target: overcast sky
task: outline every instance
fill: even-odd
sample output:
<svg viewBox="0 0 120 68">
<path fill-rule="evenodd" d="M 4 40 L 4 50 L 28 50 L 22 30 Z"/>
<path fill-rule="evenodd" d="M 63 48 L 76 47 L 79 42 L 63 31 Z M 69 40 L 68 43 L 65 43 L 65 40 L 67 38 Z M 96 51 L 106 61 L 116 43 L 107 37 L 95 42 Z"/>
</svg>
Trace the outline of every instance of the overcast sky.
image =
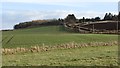
<svg viewBox="0 0 120 68">
<path fill-rule="evenodd" d="M 114 14 L 117 14 L 118 12 L 118 0 L 82 0 L 84 1 L 78 0 L 1 0 L 0 6 L 0 10 L 3 12 L 0 12 L 0 15 L 3 15 L 2 16 L 2 18 L 0 17 L 2 20 L 2 27 L 0 27 L 0 29 L 12 29 L 15 24 L 22 22 L 34 20 L 39 19 L 51 19 L 56 18 L 56 19 L 60 18 L 64 18 L 69 14 L 75 14 L 76 18 L 80 18 L 85 17 L 89 18 L 98 16 L 102 18 L 104 17 L 102 16 L 104 16 L 106 12 L 110 12 Z"/>
</svg>

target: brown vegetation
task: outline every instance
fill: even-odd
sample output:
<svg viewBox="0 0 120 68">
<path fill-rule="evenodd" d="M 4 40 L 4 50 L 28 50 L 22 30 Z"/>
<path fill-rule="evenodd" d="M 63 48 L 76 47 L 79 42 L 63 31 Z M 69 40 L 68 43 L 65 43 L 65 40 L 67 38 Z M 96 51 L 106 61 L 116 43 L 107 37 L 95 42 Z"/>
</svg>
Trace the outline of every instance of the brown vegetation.
<svg viewBox="0 0 120 68">
<path fill-rule="evenodd" d="M 23 48 L 19 47 L 15 48 L 3 48 L 2 50 L 2 54 L 9 55 L 18 53 L 22 53 L 31 52 L 32 53 L 37 52 L 41 52 L 48 51 L 56 49 L 64 49 L 77 48 L 81 48 L 90 46 L 94 47 L 95 46 L 109 46 L 116 45 L 119 43 L 116 41 L 112 41 L 114 42 L 106 42 L 108 43 L 102 42 L 97 42 L 83 43 L 80 44 L 73 42 L 63 44 L 59 44 L 55 46 L 44 46 L 44 43 L 43 46 L 32 46 L 29 48 Z"/>
</svg>

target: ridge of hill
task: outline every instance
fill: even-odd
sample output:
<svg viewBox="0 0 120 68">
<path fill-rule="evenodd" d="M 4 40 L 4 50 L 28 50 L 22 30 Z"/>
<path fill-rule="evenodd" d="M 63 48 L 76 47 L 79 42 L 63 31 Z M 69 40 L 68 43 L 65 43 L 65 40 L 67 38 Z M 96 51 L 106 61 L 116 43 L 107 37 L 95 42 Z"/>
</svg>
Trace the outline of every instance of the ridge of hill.
<svg viewBox="0 0 120 68">
<path fill-rule="evenodd" d="M 3 35 L 8 35 L 11 34 L 9 35 L 13 34 L 12 35 L 16 34 L 14 35 L 19 34 L 58 34 L 71 33 L 67 31 L 66 31 L 64 27 L 65 26 L 60 25 L 62 26 L 48 26 L 36 27 L 23 29 L 19 29 L 10 31 L 3 31 Z"/>
</svg>

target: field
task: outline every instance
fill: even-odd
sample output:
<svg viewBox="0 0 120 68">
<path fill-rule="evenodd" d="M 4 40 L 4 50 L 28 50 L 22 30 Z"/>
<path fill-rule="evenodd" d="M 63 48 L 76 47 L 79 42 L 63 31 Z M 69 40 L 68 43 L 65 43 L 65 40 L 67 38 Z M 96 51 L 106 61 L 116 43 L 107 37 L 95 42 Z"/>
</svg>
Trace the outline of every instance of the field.
<svg viewBox="0 0 120 68">
<path fill-rule="evenodd" d="M 44 66 L 42 65 L 47 66 L 52 66 L 50 65 L 55 66 L 96 66 L 94 65 L 103 66 L 108 66 L 112 65 L 117 66 L 118 60 L 117 60 L 118 58 L 117 53 L 118 55 L 117 50 L 117 46 L 107 46 L 101 47 L 102 46 L 98 47 L 89 47 L 81 48 L 69 49 L 55 50 L 43 52 L 35 53 L 27 53 L 23 54 L 9 55 L 4 55 L 3 58 L 3 66 Z M 10 57 L 12 58 L 9 58 Z"/>
<path fill-rule="evenodd" d="M 32 52 L 20 53 L 4 55 L 3 53 L 3 66 L 12 66 L 12 65 L 16 66 L 33 65 L 44 65 L 53 66 L 55 65 L 60 66 L 58 65 L 67 66 L 80 66 L 82 65 L 87 66 L 102 65 L 100 66 L 107 65 L 117 65 L 118 61 L 117 60 L 118 56 L 117 55 L 118 49 L 116 44 L 111 45 L 113 46 L 93 46 L 95 47 L 89 46 L 85 47 L 81 48 L 82 47 L 71 48 L 57 49 L 53 49 L 49 51 L 40 52 L 30 53 Z M 3 34 L 2 39 L 2 47 L 5 48 L 15 48 L 20 47 L 25 48 L 29 48 L 32 46 L 37 46 L 42 47 L 44 43 L 44 46 L 50 46 L 52 47 L 73 42 L 77 44 L 92 43 L 100 43 L 98 42 L 107 43 L 117 41 L 118 36 L 117 35 L 101 34 L 82 34 L 78 33 L 66 32 L 62 26 L 47 26 L 45 27 L 39 27 L 35 28 L 21 29 L 10 31 L 6 31 L 1 34 Z M 9 58 L 10 57 L 12 58 Z"/>
<path fill-rule="evenodd" d="M 65 32 L 62 27 L 63 26 L 49 26 L 47 27 L 35 28 L 29 29 L 15 30 L 13 31 L 3 32 L 3 38 L 2 43 L 3 41 L 3 48 L 9 48 L 24 47 L 36 46 L 37 45 L 41 46 L 42 44 L 49 45 L 54 45 L 66 43 L 73 42 L 73 41 L 77 43 L 81 43 L 96 42 L 107 42 L 116 41 L 117 39 L 117 35 L 113 35 L 101 34 L 85 34 L 75 33 Z"/>
</svg>

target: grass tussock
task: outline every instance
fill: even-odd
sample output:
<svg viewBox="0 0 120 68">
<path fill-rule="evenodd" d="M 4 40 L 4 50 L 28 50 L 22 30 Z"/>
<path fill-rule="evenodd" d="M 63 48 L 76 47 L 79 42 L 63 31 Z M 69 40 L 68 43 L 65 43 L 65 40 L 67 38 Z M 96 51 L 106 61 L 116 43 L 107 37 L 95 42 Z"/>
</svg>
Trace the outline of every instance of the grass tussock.
<svg viewBox="0 0 120 68">
<path fill-rule="evenodd" d="M 37 52 L 41 52 L 48 51 L 56 49 L 66 49 L 77 48 L 81 48 L 90 46 L 94 47 L 99 46 L 111 46 L 116 45 L 119 43 L 116 41 L 112 41 L 114 42 L 106 42 L 108 43 L 102 42 L 96 42 L 92 43 L 94 42 L 86 43 L 82 43 L 80 44 L 73 42 L 63 44 L 59 44 L 55 46 L 45 46 L 44 44 L 41 46 L 32 46 L 29 48 L 23 48 L 19 47 L 15 48 L 3 48 L 2 50 L 2 54 L 8 55 L 13 54 L 20 53 L 24 53 L 31 52 L 32 53 Z"/>
</svg>

